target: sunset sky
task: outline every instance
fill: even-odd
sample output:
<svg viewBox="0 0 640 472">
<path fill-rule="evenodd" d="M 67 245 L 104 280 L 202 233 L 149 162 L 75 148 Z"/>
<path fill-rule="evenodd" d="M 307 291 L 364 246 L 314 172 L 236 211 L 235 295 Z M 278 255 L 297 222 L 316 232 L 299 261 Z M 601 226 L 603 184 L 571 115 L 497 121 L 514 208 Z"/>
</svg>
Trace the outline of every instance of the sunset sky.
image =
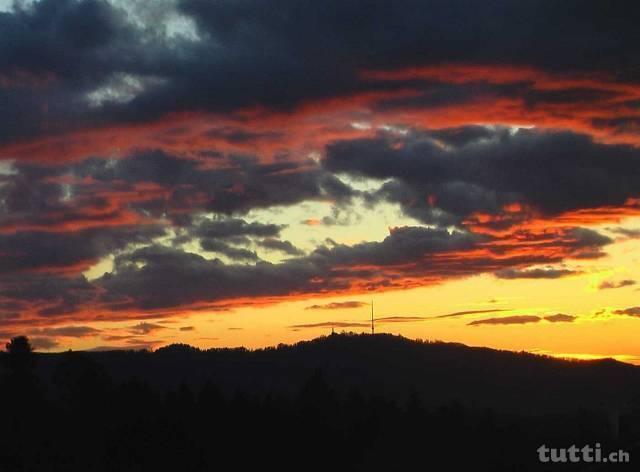
<svg viewBox="0 0 640 472">
<path fill-rule="evenodd" d="M 367 332 L 373 300 L 377 331 L 497 348 L 585 358 L 608 356 L 640 364 L 640 2 L 587 0 L 430 0 L 426 1 L 276 0 L 49 0 L 16 2 L 0 0 L 0 339 L 26 333 L 39 350 L 151 348 L 181 341 L 200 347 L 277 345 L 342 331 Z"/>
</svg>

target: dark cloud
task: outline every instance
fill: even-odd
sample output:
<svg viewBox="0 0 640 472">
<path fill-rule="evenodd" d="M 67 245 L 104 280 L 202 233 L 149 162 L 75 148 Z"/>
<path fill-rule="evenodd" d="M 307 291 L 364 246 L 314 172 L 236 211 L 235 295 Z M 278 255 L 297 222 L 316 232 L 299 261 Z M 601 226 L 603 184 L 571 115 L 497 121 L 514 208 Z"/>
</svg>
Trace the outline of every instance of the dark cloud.
<svg viewBox="0 0 640 472">
<path fill-rule="evenodd" d="M 614 314 L 619 315 L 625 315 L 635 317 L 640 317 L 640 306 L 636 306 L 638 307 L 632 307 L 624 309 L 616 310 L 613 311 Z"/>
<path fill-rule="evenodd" d="M 215 170 L 201 170 L 195 161 L 150 151 L 137 153 L 118 161 L 96 158 L 61 167 L 17 165 L 17 177 L 0 186 L 0 210 L 4 210 L 5 218 L 0 218 L 0 226 L 18 228 L 15 232 L 0 235 L 0 271 L 12 272 L 30 270 L 63 270 L 91 265 L 104 256 L 118 251 L 130 244 L 147 244 L 165 232 L 166 218 L 170 218 L 178 229 L 176 243 L 197 239 L 204 250 L 220 253 L 234 260 L 257 261 L 257 253 L 246 248 L 254 238 L 258 245 L 295 256 L 304 254 L 289 242 L 276 239 L 285 225 L 245 221 L 237 217 L 223 217 L 220 213 L 241 212 L 257 207 L 297 203 L 305 200 L 330 198 L 339 202 L 355 194 L 336 178 L 314 164 L 310 169 L 299 163 L 263 164 L 252 158 L 232 158 L 229 166 Z M 91 186 L 80 183 L 75 185 L 52 182 L 70 176 L 91 181 Z M 216 212 L 214 219 L 197 218 L 198 212 Z M 39 231 L 20 229 L 33 227 L 44 228 Z M 131 219 L 138 221 L 138 226 L 132 226 Z M 73 193 L 69 199 L 65 192 Z"/>
<path fill-rule="evenodd" d="M 402 227 L 393 229 L 387 238 L 379 242 L 364 242 L 350 246 L 333 243 L 319 247 L 307 256 L 292 258 L 276 264 L 260 261 L 249 265 L 226 264 L 217 259 L 207 259 L 200 255 L 162 246 L 149 246 L 116 256 L 113 270 L 94 282 L 103 291 L 102 301 L 120 308 L 155 309 L 202 303 L 218 304 L 225 300 L 283 296 L 306 293 L 329 293 L 348 290 L 357 286 L 359 290 L 377 290 L 437 283 L 452 277 L 462 277 L 492 270 L 497 266 L 507 267 L 524 263 L 538 263 L 563 257 L 562 253 L 579 255 L 586 248 L 589 252 L 610 241 L 591 231 L 571 229 L 549 241 L 543 240 L 550 250 L 550 256 L 509 256 L 509 249 L 503 249 L 490 238 L 465 232 L 423 227 Z M 472 260 L 465 257 L 465 252 L 477 248 L 479 244 L 486 245 L 496 244 L 496 259 L 490 255 Z M 536 248 L 542 244 L 534 239 L 531 244 Z"/>
<path fill-rule="evenodd" d="M 468 132 L 476 140 L 463 139 L 449 147 L 443 147 L 435 136 L 428 133 L 410 135 L 404 138 L 382 136 L 378 137 L 335 142 L 328 146 L 324 165 L 331 170 L 382 179 L 393 178 L 372 198 L 381 198 L 402 204 L 408 214 L 427 222 L 445 224 L 459 223 L 474 212 L 502 213 L 505 206 L 512 204 L 529 205 L 549 216 L 569 211 L 606 206 L 622 206 L 630 198 L 638 196 L 637 181 L 640 176 L 640 153 L 636 147 L 622 145 L 607 145 L 595 142 L 590 137 L 569 132 L 543 132 L 519 129 L 516 133 L 501 128 L 492 131 L 490 137 L 477 133 L 475 128 Z"/>
<path fill-rule="evenodd" d="M 293 245 L 290 241 L 280 240 L 273 238 L 269 238 L 258 241 L 258 245 L 266 249 L 275 251 L 279 251 L 292 256 L 300 256 L 304 254 L 304 252 Z"/>
<path fill-rule="evenodd" d="M 469 323 L 467 323 L 471 326 L 486 325 L 510 325 L 519 324 L 536 323 L 542 320 L 539 316 L 531 315 L 513 315 L 515 316 L 510 316 L 498 318 L 492 318 L 480 320 L 476 320 Z"/>
<path fill-rule="evenodd" d="M 330 248 L 320 246 L 312 255 L 313 259 L 319 257 L 330 260 L 334 263 L 349 266 L 356 265 L 396 265 L 415 262 L 415 255 L 426 255 L 450 251 L 463 251 L 472 247 L 484 239 L 480 236 L 466 232 L 420 227 L 402 227 L 392 229 L 390 235 L 381 242 L 364 242 L 352 246 L 336 245 Z"/>
<path fill-rule="evenodd" d="M 606 289 L 614 289 L 621 288 L 634 285 L 637 283 L 635 280 L 625 279 L 626 280 L 614 281 L 604 281 L 597 287 L 601 290 Z"/>
<path fill-rule="evenodd" d="M 494 129 L 485 126 L 475 125 L 471 125 L 467 126 L 434 130 L 429 133 L 437 140 L 446 144 L 457 148 L 466 146 L 466 145 L 479 142 L 482 140 L 492 139 L 495 135 Z"/>
<path fill-rule="evenodd" d="M 61 327 L 50 327 L 33 330 L 32 334 L 40 336 L 39 335 L 57 337 L 86 337 L 99 335 L 101 332 L 100 330 L 89 326 L 65 326 Z"/>
<path fill-rule="evenodd" d="M 139 225 L 141 226 L 108 227 L 68 232 L 27 231 L 10 234 L 0 234 L 0 274 L 9 274 L 23 273 L 28 271 L 49 272 L 54 272 L 83 265 L 91 265 L 104 256 L 132 244 L 149 243 L 155 238 L 164 234 L 164 230 L 156 226 Z"/>
<path fill-rule="evenodd" d="M 477 238 L 470 234 L 425 228 L 397 228 L 381 242 L 360 243 L 353 246 L 339 245 L 320 247 L 306 257 L 294 258 L 278 264 L 258 261 L 255 265 L 226 265 L 218 260 L 209 260 L 199 255 L 159 246 L 148 247 L 115 257 L 115 271 L 105 275 L 95 283 L 107 291 L 110 300 L 133 300 L 136 307 L 153 308 L 175 306 L 201 301 L 211 302 L 239 297 L 283 296 L 293 293 L 312 293 L 320 291 L 345 289 L 351 286 L 358 274 L 350 274 L 349 267 L 363 265 L 389 267 L 400 264 L 414 263 L 417 253 L 426 256 L 448 250 L 462 250 L 473 247 Z M 423 269 L 417 268 L 417 272 L 429 270 L 428 266 Z M 175 284 L 176 276 L 180 279 L 181 284 Z"/>
<path fill-rule="evenodd" d="M 12 306 L 18 306 L 25 312 L 33 303 L 40 307 L 36 313 L 42 317 L 54 317 L 73 312 L 81 306 L 92 301 L 97 294 L 94 286 L 83 276 L 77 276 L 71 277 L 63 275 L 59 276 L 38 273 L 40 274 L 9 274 L 0 276 L 0 297 Z"/>
<path fill-rule="evenodd" d="M 552 0 L 529 0 L 512 3 L 496 0 L 483 2 L 482 9 L 470 8 L 466 0 L 411 0 L 399 3 L 370 0 L 362 2 L 278 0 L 275 5 L 258 0 L 233 1 L 181 0 L 177 11 L 196 22 L 197 38 L 170 37 L 161 21 L 148 19 L 146 24 L 136 25 L 126 13 L 102 0 L 41 0 L 29 8 L 1 14 L 0 23 L 4 41 L 0 49 L 0 71 L 15 82 L 24 77 L 49 86 L 33 91 L 2 93 L 0 98 L 10 106 L 0 129 L 5 140 L 91 124 L 151 120 L 173 112 L 198 111 L 229 111 L 260 106 L 285 111 L 305 101 L 392 88 L 394 84 L 362 78 L 358 72 L 364 69 L 415 67 L 448 63 L 503 64 L 530 66 L 556 72 L 596 71 L 609 73 L 620 80 L 638 80 L 636 45 L 640 39 L 634 20 L 638 11 L 634 2 L 621 2 L 605 6 L 598 0 L 571 0 L 561 6 Z M 600 91 L 578 88 L 571 93 L 541 92 L 526 97 L 526 104 L 569 102 L 590 99 Z M 247 136 L 216 130 L 224 139 L 244 141 Z M 92 103 L 86 96 L 91 92 L 105 97 Z"/>
<path fill-rule="evenodd" d="M 3 68 L 53 72 L 60 74 L 78 74 L 82 69 L 87 70 L 96 64 L 93 60 L 87 61 L 101 48 L 107 47 L 113 42 L 119 40 L 117 36 L 126 32 L 119 31 L 120 25 L 124 20 L 107 2 L 92 0 L 79 1 L 73 0 L 42 0 L 24 9 L 19 7 L 12 12 L 2 14 L 3 30 L 7 33 L 0 54 Z"/>
<path fill-rule="evenodd" d="M 166 188 L 168 195 L 160 201 L 150 201 L 145 205 L 137 204 L 137 208 L 161 215 L 167 212 L 179 218 L 184 211 L 192 212 L 198 209 L 224 214 L 241 213 L 254 208 L 265 208 L 277 205 L 289 205 L 312 199 L 332 199 L 345 202 L 357 193 L 312 161 L 285 161 L 270 163 L 261 163 L 257 157 L 230 156 L 220 168 L 204 169 L 199 162 L 158 151 L 136 152 L 126 158 L 114 162 L 108 159 L 89 159 L 68 169 L 79 176 L 94 179 L 102 183 L 154 183 Z M 260 225 L 233 219 L 204 222 L 201 230 L 210 237 L 229 236 L 233 235 L 276 236 L 280 227 L 276 225 Z"/>
<path fill-rule="evenodd" d="M 185 327 L 180 327 L 179 330 L 183 332 L 192 331 L 193 331 L 196 329 L 192 326 L 183 326 Z"/>
<path fill-rule="evenodd" d="M 343 302 L 334 302 L 326 304 L 318 304 L 309 306 L 304 309 L 308 310 L 325 310 L 348 309 L 359 308 L 370 305 L 364 302 L 358 301 L 345 301 Z"/>
<path fill-rule="evenodd" d="M 0 141 L 6 141 L 65 128 L 62 122 L 72 123 L 76 120 L 89 119 L 89 108 L 81 99 L 82 95 L 106 80 L 112 72 L 128 70 L 127 62 L 132 58 L 124 51 L 131 51 L 132 31 L 126 27 L 125 19 L 106 2 L 95 0 L 42 0 L 25 9 L 20 8 L 13 12 L 0 14 L 0 28 L 3 32 L 3 40 L 0 46 L 0 75 L 5 75 L 10 84 L 17 84 L 7 90 L 0 88 L 0 101 L 7 105 L 0 121 Z M 31 82 L 32 88 L 21 89 L 25 83 Z"/>
<path fill-rule="evenodd" d="M 490 83 L 491 77 L 475 77 L 470 74 L 463 83 L 448 83 L 426 78 L 421 82 L 410 82 L 399 80 L 399 82 L 415 87 L 416 93 L 406 96 L 381 99 L 376 102 L 374 108 L 377 112 L 436 109 L 459 106 L 480 101 L 493 102 L 507 99 L 522 104 L 523 111 L 540 110 L 550 106 L 591 105 L 595 108 L 606 109 L 606 104 L 612 100 L 623 98 L 625 94 L 612 90 L 605 90 L 601 88 L 575 87 L 564 87 L 559 83 L 555 89 L 536 88 L 534 77 L 526 78 L 515 78 L 505 83 Z M 451 144 L 462 144 L 472 136 L 464 132 L 457 136 L 446 133 L 435 133 L 435 136 L 442 137 L 443 142 Z M 630 121 L 628 125 L 615 128 L 616 132 L 632 132 L 635 124 Z M 599 120 L 593 120 L 593 127 L 600 128 L 608 126 Z M 442 80 L 453 80 L 444 76 Z M 478 134 L 475 139 L 481 136 Z"/>
<path fill-rule="evenodd" d="M 251 241 L 250 237 L 268 237 L 276 243 L 280 242 L 270 237 L 278 236 L 284 226 L 254 222 L 249 223 L 239 218 L 226 218 L 228 219 L 205 220 L 187 229 L 188 237 L 198 238 L 203 250 L 222 254 L 233 260 L 259 261 L 259 259 L 255 251 L 244 248 L 234 247 L 230 244 L 250 245 Z M 264 245 L 259 240 L 258 245 Z"/>
<path fill-rule="evenodd" d="M 256 261 L 259 259 L 256 252 L 241 248 L 236 248 L 216 239 L 205 238 L 200 240 L 200 245 L 203 250 L 221 254 L 233 260 L 239 260 Z"/>
<path fill-rule="evenodd" d="M 258 140 L 272 140 L 284 137 L 283 133 L 275 132 L 253 132 L 227 126 L 226 127 L 216 128 L 212 128 L 204 133 L 206 136 L 214 138 L 222 138 L 222 139 L 232 143 L 241 143 L 252 142 Z"/>
<path fill-rule="evenodd" d="M 254 265 L 226 265 L 218 260 L 207 260 L 202 256 L 177 250 L 157 246 L 144 248 L 117 258 L 115 271 L 104 276 L 97 283 L 106 289 L 113 299 L 134 300 L 134 305 L 139 307 L 154 308 L 190 304 L 197 301 L 216 301 L 238 297 L 253 297 L 273 295 L 285 295 L 295 290 L 312 291 L 312 278 L 320 273 L 321 269 L 311 261 L 294 261 L 276 265 L 260 261 Z M 179 284 L 174 283 L 177 277 L 181 280 Z M 137 263 L 142 263 L 144 267 L 139 267 Z"/>
<path fill-rule="evenodd" d="M 366 2 L 345 2 L 334 0 L 319 5 L 310 1 L 282 0 L 275 7 L 259 1 L 234 2 L 230 1 L 212 3 L 205 0 L 184 0 L 181 9 L 195 18 L 203 35 L 226 50 L 238 52 L 224 64 L 239 77 L 245 77 L 249 61 L 255 64 L 252 68 L 266 87 L 247 96 L 244 100 L 273 101 L 281 105 L 288 102 L 281 95 L 287 89 L 290 101 L 303 96 L 317 96 L 331 89 L 335 94 L 355 86 L 351 67 L 365 68 L 413 66 L 446 62 L 507 63 L 534 65 L 555 70 L 609 68 L 614 64 L 626 71 L 633 49 L 628 45 L 639 39 L 633 24 L 628 18 L 630 5 L 604 8 L 597 1 L 581 2 L 561 8 L 551 1 L 527 1 L 514 4 L 498 1 L 484 2 L 481 10 L 469 8 L 463 0 L 391 3 L 374 0 Z M 301 84 L 300 76 L 304 73 L 317 78 Z M 273 78 L 266 75 L 267 71 L 283 80 L 277 87 Z M 332 75 L 326 75 L 321 68 L 331 66 Z M 238 88 L 251 88 L 241 82 Z M 580 10 L 580 15 L 568 14 Z"/>
<path fill-rule="evenodd" d="M 63 316 L 74 312 L 82 305 L 90 305 L 96 287 L 79 274 L 105 257 L 125 251 L 131 246 L 145 247 L 167 232 L 166 216 L 172 217 L 177 227 L 177 242 L 197 239 L 205 250 L 215 251 L 233 260 L 256 262 L 258 258 L 255 252 L 239 246 L 249 246 L 252 239 L 269 240 L 265 244 L 293 255 L 302 255 L 287 241 L 274 242 L 284 225 L 250 222 L 237 217 L 224 217 L 218 214 L 212 221 L 191 216 L 203 211 L 227 211 L 298 202 L 306 199 L 325 198 L 339 199 L 346 195 L 342 187 L 338 196 L 331 196 L 324 187 L 339 188 L 331 183 L 338 180 L 317 166 L 304 170 L 294 163 L 261 165 L 256 159 L 233 159 L 229 167 L 217 170 L 201 170 L 196 162 L 157 152 L 140 152 L 121 160 L 94 158 L 64 166 L 40 166 L 16 164 L 16 173 L 0 182 L 0 256 L 0 294 L 7 297 L 2 303 L 39 302 L 37 313 L 44 317 Z M 0 311 L 11 314 L 28 308 L 24 303 Z"/>
<path fill-rule="evenodd" d="M 166 329 L 166 327 L 159 324 L 146 322 L 142 322 L 129 328 L 129 331 L 137 335 L 145 335 L 159 330 Z"/>
<path fill-rule="evenodd" d="M 555 279 L 580 274 L 580 271 L 562 268 L 555 268 L 549 267 L 547 268 L 523 269 L 505 269 L 495 273 L 496 277 L 503 279 Z"/>
<path fill-rule="evenodd" d="M 560 322 L 571 322 L 575 321 L 577 317 L 572 315 L 558 313 L 558 314 L 544 316 L 545 320 L 553 323 Z"/>
<path fill-rule="evenodd" d="M 223 219 L 210 221 L 208 220 L 201 223 L 192 233 L 198 237 L 215 239 L 220 238 L 226 238 L 238 236 L 251 236 L 270 237 L 277 236 L 283 227 L 282 225 L 269 224 L 265 224 L 254 222 L 249 223 L 244 220 L 237 218 Z"/>
<path fill-rule="evenodd" d="M 575 87 L 573 88 L 567 88 L 556 90 L 528 90 L 523 93 L 522 97 L 528 107 L 534 107 L 544 105 L 573 104 L 581 104 L 604 101 L 617 98 L 619 94 L 613 91 L 599 89 L 597 88 Z"/>
</svg>

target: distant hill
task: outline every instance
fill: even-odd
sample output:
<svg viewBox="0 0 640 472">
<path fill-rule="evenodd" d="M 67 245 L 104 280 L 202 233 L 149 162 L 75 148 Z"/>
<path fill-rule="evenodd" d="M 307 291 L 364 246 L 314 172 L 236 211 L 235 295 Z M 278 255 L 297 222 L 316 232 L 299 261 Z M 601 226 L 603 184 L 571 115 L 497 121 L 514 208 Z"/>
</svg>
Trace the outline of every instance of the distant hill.
<svg viewBox="0 0 640 472">
<path fill-rule="evenodd" d="M 584 361 L 564 360 L 531 354 L 470 347 L 461 344 L 417 341 L 386 334 L 369 335 L 337 334 L 296 344 L 256 350 L 238 349 L 217 349 L 201 350 L 185 345 L 170 345 L 154 352 L 136 351 L 87 352 L 86 356 L 103 365 L 110 377 L 119 382 L 134 379 L 144 381 L 154 388 L 166 391 L 178 388 L 182 383 L 196 390 L 209 380 L 228 395 L 240 391 L 256 395 L 295 395 L 314 372 L 320 370 L 331 388 L 342 396 L 354 390 L 403 402 L 416 393 L 426 407 L 435 407 L 455 402 L 467 406 L 506 412 L 532 414 L 571 411 L 581 409 L 608 409 L 615 405 L 628 405 L 640 395 L 640 368 L 612 360 Z M 38 371 L 43 378 L 50 379 L 62 354 L 40 354 Z"/>
</svg>

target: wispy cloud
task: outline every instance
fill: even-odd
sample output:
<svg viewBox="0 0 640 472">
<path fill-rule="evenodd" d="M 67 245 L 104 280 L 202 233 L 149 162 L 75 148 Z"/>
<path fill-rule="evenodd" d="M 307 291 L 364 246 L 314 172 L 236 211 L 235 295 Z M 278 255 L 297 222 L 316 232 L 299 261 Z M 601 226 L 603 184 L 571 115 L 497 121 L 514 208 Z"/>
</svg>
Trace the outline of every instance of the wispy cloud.
<svg viewBox="0 0 640 472">
<path fill-rule="evenodd" d="M 636 285 L 637 281 L 630 279 L 624 279 L 626 280 L 614 281 L 604 281 L 598 285 L 599 290 L 610 289 L 614 289 L 626 287 Z"/>
<path fill-rule="evenodd" d="M 502 317 L 498 317 L 473 321 L 467 324 L 471 326 L 486 325 L 512 325 L 531 324 L 538 323 L 542 321 L 546 321 L 552 323 L 570 323 L 576 320 L 577 316 L 559 313 L 557 314 L 540 316 L 536 315 L 517 315 Z"/>
<path fill-rule="evenodd" d="M 358 301 L 345 301 L 343 302 L 334 302 L 326 304 L 317 304 L 309 306 L 304 309 L 308 310 L 329 310 L 348 309 L 359 308 L 370 305 L 364 302 Z"/>
<path fill-rule="evenodd" d="M 564 268 L 553 268 L 549 267 L 547 268 L 523 269 L 505 269 L 495 273 L 496 277 L 503 279 L 556 279 L 579 274 L 582 272 Z"/>
<path fill-rule="evenodd" d="M 572 322 L 576 320 L 577 318 L 576 316 L 572 315 L 557 313 L 559 314 L 549 315 L 548 315 L 543 318 L 547 321 L 555 323 L 558 322 Z"/>
<path fill-rule="evenodd" d="M 295 329 L 324 328 L 365 328 L 370 327 L 370 323 L 349 322 L 339 321 L 327 321 L 329 322 L 324 322 L 304 324 L 299 324 L 290 326 L 290 328 Z"/>
<path fill-rule="evenodd" d="M 447 314 L 431 317 L 430 319 L 450 318 L 457 317 L 461 317 L 480 314 L 484 314 L 501 312 L 508 311 L 507 309 L 484 309 L 480 310 L 470 310 L 455 312 Z"/>
<path fill-rule="evenodd" d="M 541 319 L 539 316 L 531 315 L 514 315 L 516 316 L 511 316 L 496 318 L 492 318 L 473 321 L 467 324 L 471 326 L 486 325 L 512 325 L 533 323 L 537 323 L 541 321 Z"/>
<path fill-rule="evenodd" d="M 418 316 L 389 316 L 387 317 L 376 318 L 374 321 L 377 323 L 383 323 L 381 324 L 390 323 L 407 323 L 424 321 L 430 318 Z"/>
</svg>

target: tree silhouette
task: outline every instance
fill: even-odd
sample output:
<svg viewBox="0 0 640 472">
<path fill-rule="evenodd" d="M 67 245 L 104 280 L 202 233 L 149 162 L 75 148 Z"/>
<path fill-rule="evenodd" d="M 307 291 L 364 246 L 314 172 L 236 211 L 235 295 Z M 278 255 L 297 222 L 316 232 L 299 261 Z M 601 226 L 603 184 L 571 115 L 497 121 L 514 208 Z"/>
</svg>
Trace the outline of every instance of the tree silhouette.
<svg viewBox="0 0 640 472">
<path fill-rule="evenodd" d="M 11 339 L 6 345 L 7 356 L 3 356 L 7 367 L 13 374 L 21 375 L 25 375 L 33 369 L 35 361 L 33 350 L 28 338 L 25 336 L 18 336 Z"/>
<path fill-rule="evenodd" d="M 47 450 L 42 425 L 47 423 L 47 411 L 40 382 L 35 372 L 36 356 L 27 336 L 18 336 L 13 338 L 6 345 L 6 352 L 2 353 L 2 364 L 6 369 L 6 373 L 3 377 L 2 398 L 0 398 L 0 417 L 2 417 L 4 434 L 0 438 L 0 442 L 8 453 L 5 457 L 0 457 L 0 470 L 39 470 L 39 464 L 42 460 L 42 453 Z"/>
</svg>

